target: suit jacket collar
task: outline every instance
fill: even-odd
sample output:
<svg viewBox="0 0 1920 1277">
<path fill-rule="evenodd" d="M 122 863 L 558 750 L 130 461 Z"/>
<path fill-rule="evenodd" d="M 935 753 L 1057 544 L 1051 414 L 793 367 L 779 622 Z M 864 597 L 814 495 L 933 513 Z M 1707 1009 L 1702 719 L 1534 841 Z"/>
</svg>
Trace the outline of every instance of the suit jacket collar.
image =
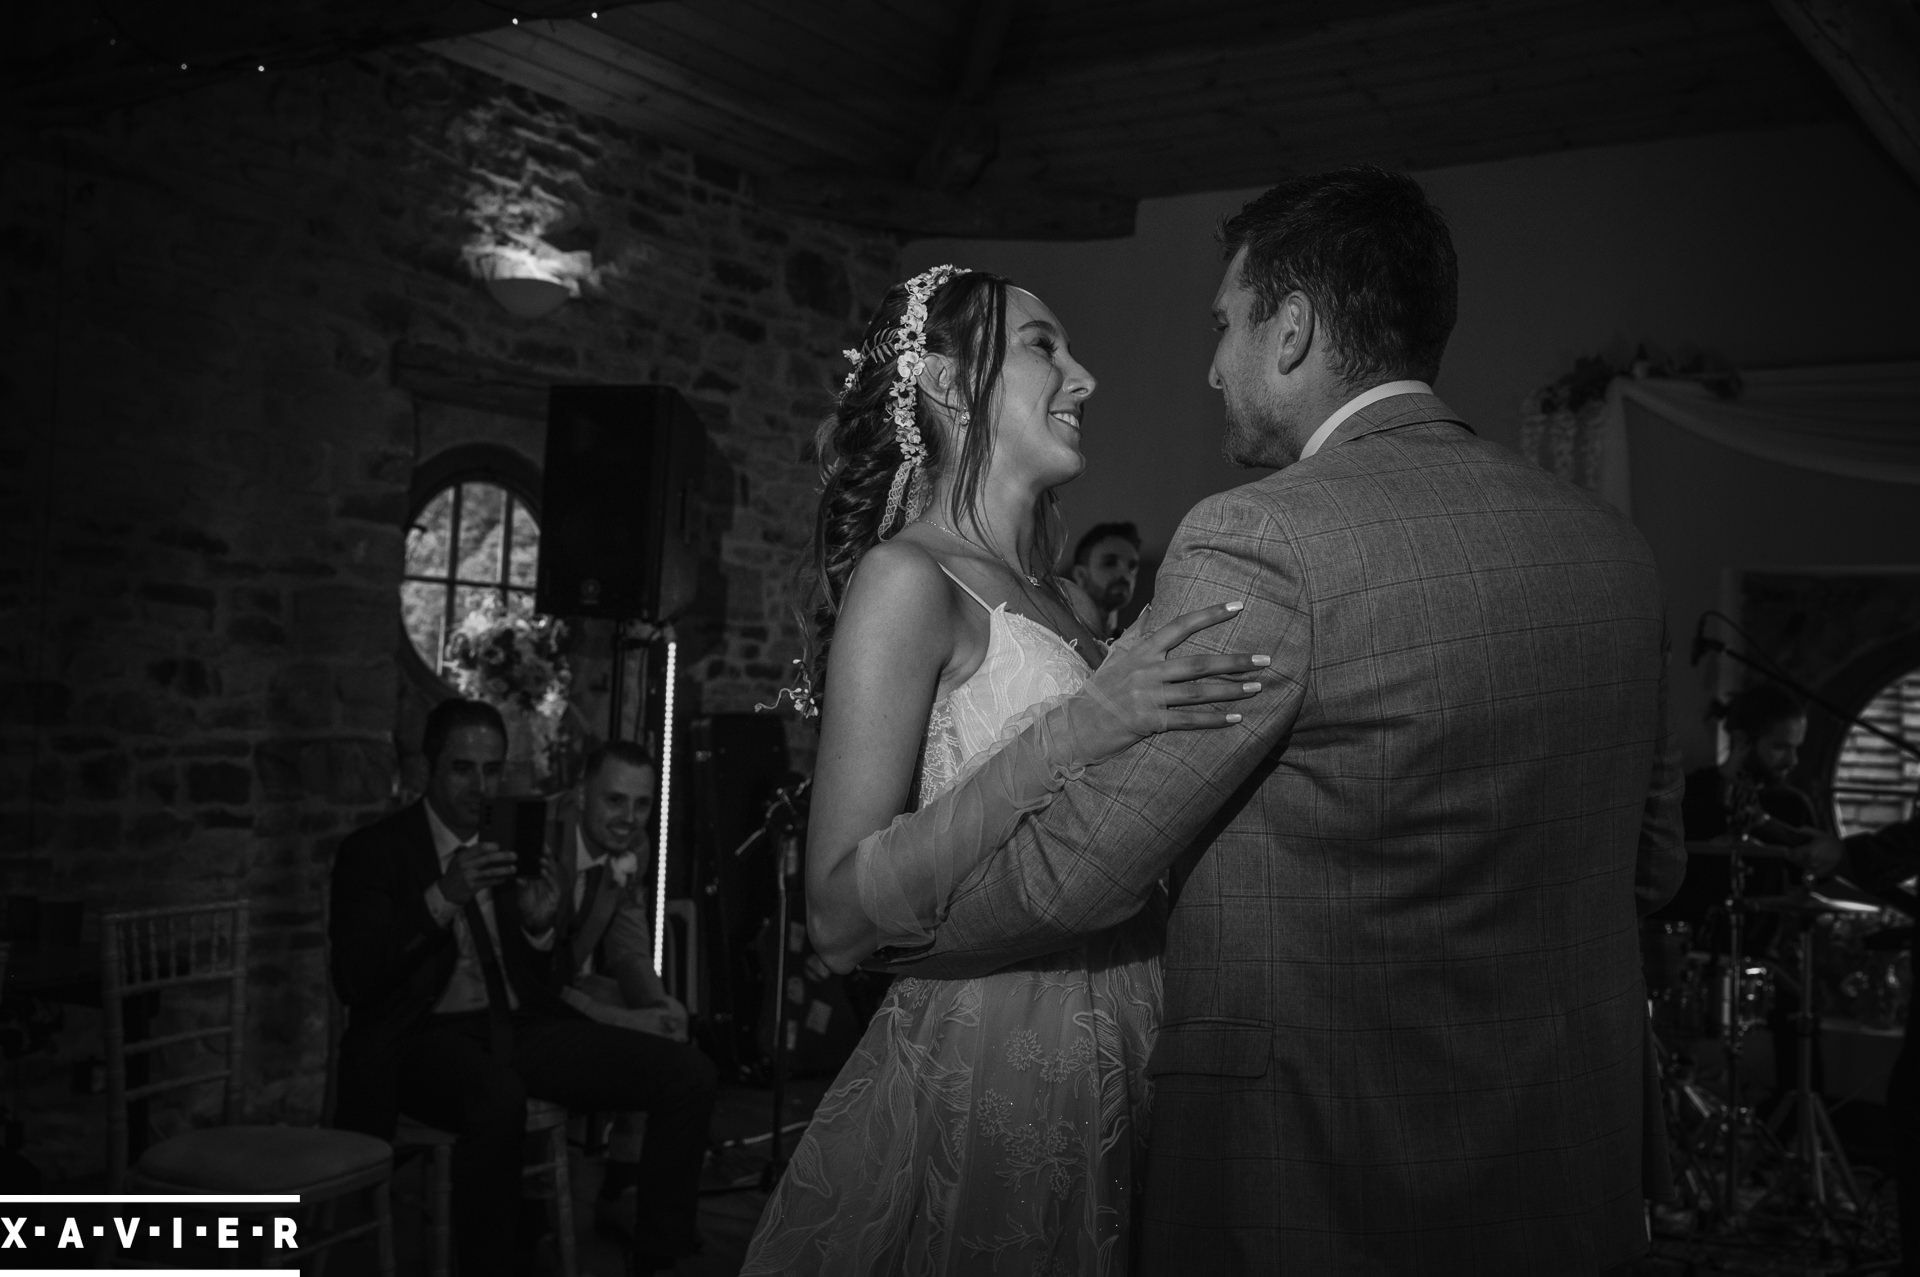
<svg viewBox="0 0 1920 1277">
<path fill-rule="evenodd" d="M 1436 423 L 1456 425 L 1472 434 L 1471 427 L 1435 394 L 1409 393 L 1382 399 L 1357 410 L 1333 432 L 1313 456 L 1319 457 L 1346 442 L 1369 434 L 1413 425 Z"/>
<path fill-rule="evenodd" d="M 574 881 L 581 868 L 582 835 L 578 807 L 568 805 L 560 827 L 560 846 L 556 857 L 560 875 L 560 906 L 556 926 L 565 970 L 556 973 L 562 982 L 569 981 L 599 941 L 617 904 L 617 893 L 608 887 L 605 870 L 613 857 L 603 857 L 595 862 L 603 867 L 596 890 L 586 893 L 577 908 L 574 902 Z"/>
<path fill-rule="evenodd" d="M 580 822 L 578 810 L 570 798 L 562 809 L 555 859 L 560 881 L 560 899 L 557 925 L 562 936 L 569 934 L 573 925 L 575 914 L 573 884 L 578 871 L 581 840 Z"/>
<path fill-rule="evenodd" d="M 441 877 L 442 872 L 424 797 L 400 812 L 401 831 L 407 846 L 406 856 L 409 871 L 417 881 L 421 891 Z"/>
</svg>

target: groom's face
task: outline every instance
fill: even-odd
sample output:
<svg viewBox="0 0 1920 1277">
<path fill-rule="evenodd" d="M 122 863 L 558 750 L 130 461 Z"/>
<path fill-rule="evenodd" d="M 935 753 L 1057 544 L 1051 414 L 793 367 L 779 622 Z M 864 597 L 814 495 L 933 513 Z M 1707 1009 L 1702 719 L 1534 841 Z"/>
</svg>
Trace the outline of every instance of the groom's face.
<svg viewBox="0 0 1920 1277">
<path fill-rule="evenodd" d="M 1212 305 L 1217 344 L 1209 375 L 1209 383 L 1223 394 L 1226 423 L 1222 452 L 1231 463 L 1250 466 L 1284 466 L 1296 458 L 1283 453 L 1285 432 L 1283 401 L 1274 342 L 1275 323 L 1272 317 L 1256 326 L 1250 319 L 1256 295 L 1241 282 L 1246 249 L 1241 248 L 1228 265 Z"/>
</svg>

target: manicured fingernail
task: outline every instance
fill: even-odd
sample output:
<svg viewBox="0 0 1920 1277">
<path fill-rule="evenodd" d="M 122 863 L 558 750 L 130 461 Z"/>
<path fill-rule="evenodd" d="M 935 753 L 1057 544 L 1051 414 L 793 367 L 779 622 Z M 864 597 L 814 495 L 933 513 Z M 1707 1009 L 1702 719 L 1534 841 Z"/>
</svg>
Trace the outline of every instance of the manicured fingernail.
<svg viewBox="0 0 1920 1277">
<path fill-rule="evenodd" d="M 1259 691 L 1261 685 L 1257 682 L 1246 682 L 1241 685 L 1241 691 L 1250 693 Z"/>
<path fill-rule="evenodd" d="M 1245 605 L 1244 602 L 1230 602 L 1225 605 L 1228 611 L 1233 612 L 1237 612 L 1243 609 Z"/>
<path fill-rule="evenodd" d="M 1263 654 L 1256 654 L 1251 657 L 1251 664 L 1258 667 L 1264 667 L 1270 665 L 1272 660 L 1271 656 Z"/>
<path fill-rule="evenodd" d="M 1242 722 L 1243 715 L 1235 713 L 1225 715 L 1225 721 L 1230 724 Z"/>
</svg>

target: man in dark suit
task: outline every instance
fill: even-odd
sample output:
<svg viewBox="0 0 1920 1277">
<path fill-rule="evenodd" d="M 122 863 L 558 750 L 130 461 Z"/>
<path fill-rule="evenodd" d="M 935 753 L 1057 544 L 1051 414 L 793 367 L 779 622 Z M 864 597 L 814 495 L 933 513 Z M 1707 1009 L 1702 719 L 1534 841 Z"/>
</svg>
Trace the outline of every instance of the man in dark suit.
<svg viewBox="0 0 1920 1277">
<path fill-rule="evenodd" d="M 1170 868 L 1180 880 L 1167 926 L 1164 1023 L 1149 1066 L 1155 1086 L 1141 1272 L 1582 1275 L 1622 1267 L 1646 1248 L 1647 1137 L 1658 1119 L 1636 920 L 1670 896 L 1683 870 L 1679 767 L 1667 724 L 1664 606 L 1651 550 L 1617 509 L 1474 434 L 1430 389 L 1457 310 L 1455 256 L 1444 221 L 1411 179 L 1360 167 L 1286 180 L 1227 221 L 1212 381 L 1225 397 L 1228 456 L 1278 473 L 1202 502 L 1181 522 L 1135 634 L 1200 607 L 1243 600 L 1236 618 L 1197 633 L 1173 654 L 1272 653 L 1239 728 L 1159 732 L 1074 778 L 959 884 L 926 949 L 892 954 L 899 974 L 961 976 L 1055 950 L 1134 914 Z M 916 821 L 938 829 L 966 799 L 964 784 L 862 845 L 868 863 L 890 864 Z M 1026 793 L 1010 748 L 974 778 L 978 792 Z M 1071 701 L 1021 738 L 1045 736 Z"/>
<path fill-rule="evenodd" d="M 578 1014 L 557 998 L 550 976 L 551 924 L 528 931 L 525 917 L 552 914 L 553 881 L 533 879 L 499 891 L 514 880 L 514 855 L 478 838 L 498 788 L 507 737 L 498 712 L 484 703 L 452 700 L 434 707 L 423 740 L 430 771 L 425 799 L 350 835 L 341 845 L 332 876 L 330 936 L 332 980 L 350 1015 L 340 1049 L 338 1125 L 391 1139 L 399 1111 L 457 1134 L 453 1157 L 453 1237 L 463 1277 L 510 1273 L 515 1254 L 526 1101 L 531 1096 L 591 1110 L 647 1112 L 650 1126 L 640 1168 L 633 1271 L 658 1271 L 696 1249 L 697 1184 L 715 1092 L 715 1070 L 694 1048 L 660 1038 L 608 1028 Z"/>
</svg>

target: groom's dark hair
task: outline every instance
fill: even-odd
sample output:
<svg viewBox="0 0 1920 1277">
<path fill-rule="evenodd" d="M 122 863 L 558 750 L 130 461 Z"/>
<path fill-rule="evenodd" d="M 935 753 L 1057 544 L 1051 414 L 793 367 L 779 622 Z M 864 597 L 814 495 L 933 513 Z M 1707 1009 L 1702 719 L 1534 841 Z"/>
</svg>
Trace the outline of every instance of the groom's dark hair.
<svg viewBox="0 0 1920 1277">
<path fill-rule="evenodd" d="M 1353 390 L 1403 377 L 1433 382 L 1457 314 L 1457 260 L 1446 221 L 1413 179 L 1372 166 L 1354 166 L 1330 172 L 1287 178 L 1223 223 L 1219 235 L 1226 257 L 1247 249 L 1240 282 L 1256 296 L 1249 320 L 1257 324 L 1273 316 L 1288 293 L 1299 292 L 1311 299 L 1318 320 L 1328 327 L 1334 372 Z"/>
</svg>

